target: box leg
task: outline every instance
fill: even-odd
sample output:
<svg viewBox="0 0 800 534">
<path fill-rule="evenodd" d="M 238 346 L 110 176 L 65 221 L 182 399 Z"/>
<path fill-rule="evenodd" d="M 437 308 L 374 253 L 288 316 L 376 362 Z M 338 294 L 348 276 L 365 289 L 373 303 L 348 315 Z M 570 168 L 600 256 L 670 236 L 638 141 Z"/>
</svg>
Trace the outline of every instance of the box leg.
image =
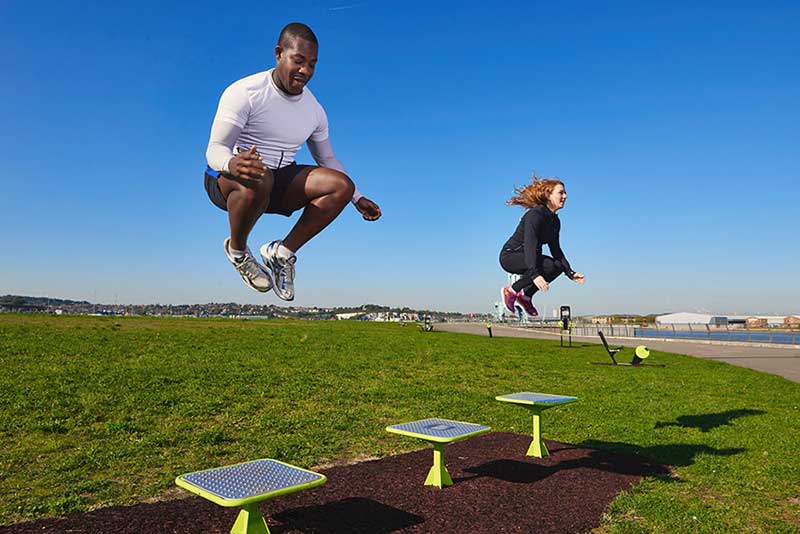
<svg viewBox="0 0 800 534">
<path fill-rule="evenodd" d="M 269 534 L 270 532 L 257 504 L 251 504 L 242 507 L 236 521 L 231 530 L 231 534 Z"/>
<path fill-rule="evenodd" d="M 433 465 L 430 470 L 424 483 L 424 485 L 431 485 L 440 488 L 454 484 L 446 468 L 444 461 L 444 443 L 433 443 Z"/>
<path fill-rule="evenodd" d="M 533 456 L 539 458 L 549 455 L 549 452 L 541 437 L 541 416 L 543 411 L 544 410 L 536 406 L 531 407 L 533 426 L 532 442 L 527 452 L 527 456 Z"/>
</svg>

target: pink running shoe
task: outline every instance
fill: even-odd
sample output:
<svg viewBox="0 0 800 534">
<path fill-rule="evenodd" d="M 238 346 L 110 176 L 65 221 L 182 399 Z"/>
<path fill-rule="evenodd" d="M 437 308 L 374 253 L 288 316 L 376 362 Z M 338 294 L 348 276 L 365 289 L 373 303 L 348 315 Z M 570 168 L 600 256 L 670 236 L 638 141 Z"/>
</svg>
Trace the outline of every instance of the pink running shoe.
<svg viewBox="0 0 800 534">
<path fill-rule="evenodd" d="M 513 290 L 511 286 L 506 286 L 501 289 L 501 299 L 505 307 L 510 313 L 515 314 L 516 312 L 514 305 L 518 297 L 518 293 Z"/>
<path fill-rule="evenodd" d="M 538 317 L 538 312 L 532 302 L 532 298 L 524 294 L 524 292 L 520 291 L 517 296 L 516 301 L 523 309 L 529 317 Z"/>
</svg>

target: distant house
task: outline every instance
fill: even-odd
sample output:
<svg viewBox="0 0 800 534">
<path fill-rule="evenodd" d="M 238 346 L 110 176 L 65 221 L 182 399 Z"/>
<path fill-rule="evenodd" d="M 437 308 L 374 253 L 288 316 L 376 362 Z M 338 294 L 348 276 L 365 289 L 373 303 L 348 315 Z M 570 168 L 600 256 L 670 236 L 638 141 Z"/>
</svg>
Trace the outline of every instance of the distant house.
<svg viewBox="0 0 800 534">
<path fill-rule="evenodd" d="M 800 317 L 794 316 L 786 316 L 783 321 L 783 327 L 788 328 L 793 328 L 800 327 Z"/>
<path fill-rule="evenodd" d="M 748 328 L 766 328 L 768 324 L 768 319 L 764 317 L 757 317 L 753 316 L 746 319 L 746 324 Z"/>
</svg>

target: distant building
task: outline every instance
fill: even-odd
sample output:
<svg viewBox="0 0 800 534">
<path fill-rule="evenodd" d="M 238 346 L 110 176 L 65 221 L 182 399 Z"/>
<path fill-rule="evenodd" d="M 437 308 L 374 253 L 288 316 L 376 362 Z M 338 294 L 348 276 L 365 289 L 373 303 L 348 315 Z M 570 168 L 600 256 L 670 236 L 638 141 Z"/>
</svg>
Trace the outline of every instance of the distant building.
<svg viewBox="0 0 800 534">
<path fill-rule="evenodd" d="M 335 317 L 339 320 L 345 320 L 350 319 L 357 318 L 360 316 L 364 315 L 364 312 L 350 312 L 348 313 L 339 313 L 335 314 Z"/>
<path fill-rule="evenodd" d="M 667 314 L 656 317 L 656 323 L 666 325 L 677 324 L 700 324 L 705 325 L 718 324 L 711 321 L 718 319 L 717 317 L 709 314 L 705 314 L 686 312 L 679 312 L 677 313 Z"/>
<path fill-rule="evenodd" d="M 756 328 L 781 328 L 786 327 L 786 316 L 754 315 L 750 315 L 746 316 L 730 316 L 730 325 L 739 325 Z"/>
<path fill-rule="evenodd" d="M 800 327 L 800 317 L 794 316 L 786 316 L 783 321 L 783 327 L 787 328 L 791 328 Z"/>
<path fill-rule="evenodd" d="M 771 328 L 780 328 L 783 326 L 786 316 L 758 316 L 764 318 L 767 322 L 767 326 Z"/>
</svg>

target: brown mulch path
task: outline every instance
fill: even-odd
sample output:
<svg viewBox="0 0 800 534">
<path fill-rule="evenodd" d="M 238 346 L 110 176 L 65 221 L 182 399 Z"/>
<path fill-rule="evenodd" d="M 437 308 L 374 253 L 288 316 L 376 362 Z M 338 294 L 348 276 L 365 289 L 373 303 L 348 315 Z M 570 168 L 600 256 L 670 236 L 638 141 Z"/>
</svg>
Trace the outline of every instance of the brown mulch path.
<svg viewBox="0 0 800 534">
<path fill-rule="evenodd" d="M 376 460 L 321 470 L 329 479 L 323 486 L 266 502 L 261 507 L 273 534 L 378 534 L 394 532 L 411 533 L 582 533 L 598 526 L 603 512 L 614 497 L 644 477 L 669 474 L 668 468 L 634 456 L 624 456 L 545 440 L 552 455 L 541 460 L 524 456 L 531 438 L 515 434 L 495 432 L 449 445 L 445 448 L 445 461 L 455 485 L 440 490 L 422 485 L 432 461 L 431 448 Z M 193 496 L 185 499 L 129 506 L 116 506 L 58 519 L 48 519 L 0 527 L 0 534 L 46 532 L 108 534 L 137 533 L 155 534 L 228 533 L 239 510 L 219 507 L 201 498 Z"/>
</svg>

